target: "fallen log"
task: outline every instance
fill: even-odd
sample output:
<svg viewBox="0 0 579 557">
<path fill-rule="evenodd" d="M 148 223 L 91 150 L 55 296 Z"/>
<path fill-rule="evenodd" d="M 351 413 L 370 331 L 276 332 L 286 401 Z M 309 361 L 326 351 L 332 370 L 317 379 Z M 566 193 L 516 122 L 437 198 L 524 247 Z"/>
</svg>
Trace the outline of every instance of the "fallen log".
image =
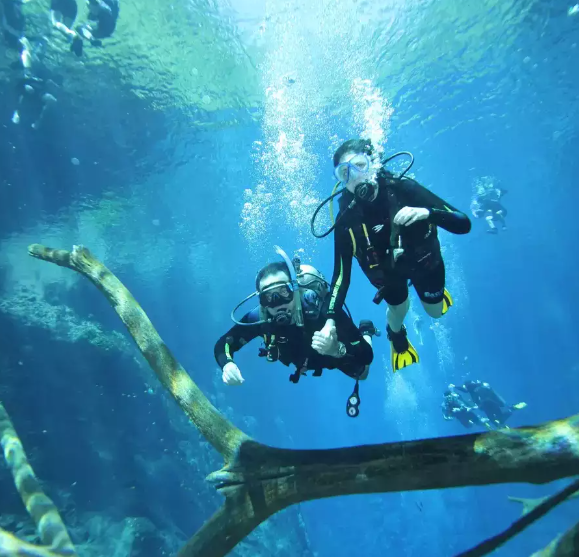
<svg viewBox="0 0 579 557">
<path fill-rule="evenodd" d="M 289 450 L 266 446 L 252 439 L 224 418 L 205 396 L 171 353 L 142 309 L 124 285 L 83 246 L 74 246 L 72 252 L 47 248 L 37 243 L 28 247 L 31 256 L 69 268 L 86 276 L 106 296 L 160 380 L 203 435 L 224 458 L 224 468 L 209 475 L 208 479 L 225 498 L 224 504 L 179 552 L 179 557 L 223 557 L 259 524 L 281 509 L 298 502 L 347 494 L 434 489 L 521 482 L 538 484 L 576 475 L 579 470 L 579 415 L 535 426 L 452 437 L 324 450 Z"/>
</svg>

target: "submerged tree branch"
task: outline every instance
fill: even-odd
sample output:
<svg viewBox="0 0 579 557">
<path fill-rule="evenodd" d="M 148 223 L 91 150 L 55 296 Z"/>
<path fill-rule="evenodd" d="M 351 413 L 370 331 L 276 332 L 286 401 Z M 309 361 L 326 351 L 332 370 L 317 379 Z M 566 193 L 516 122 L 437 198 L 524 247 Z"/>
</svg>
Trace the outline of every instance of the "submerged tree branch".
<svg viewBox="0 0 579 557">
<path fill-rule="evenodd" d="M 125 286 L 99 261 L 86 249 L 81 246 L 75 246 L 72 252 L 47 248 L 37 244 L 29 246 L 29 254 L 36 257 L 76 271 L 85 276 L 104 294 L 127 328 L 142 353 L 161 382 L 170 392 L 183 410 L 206 438 L 223 457 L 226 463 L 234 458 L 236 448 L 247 436 L 225 419 L 209 401 L 175 358 L 163 341 L 143 310 Z"/>
<path fill-rule="evenodd" d="M 34 243 L 28 249 L 32 256 L 72 269 L 86 276 L 102 291 L 117 312 L 152 368 L 199 430 L 224 457 L 225 463 L 222 469 L 209 475 L 208 479 L 225 497 L 225 504 L 180 551 L 179 557 L 223 557 L 252 530 L 274 513 L 292 504 L 313 499 L 357 493 L 392 492 L 517 482 L 542 483 L 575 475 L 579 469 L 579 415 L 538 426 L 453 437 L 325 450 L 291 450 L 274 448 L 256 442 L 234 426 L 215 409 L 170 352 L 141 308 L 121 282 L 85 248 L 75 246 L 72 252 L 54 250 Z"/>
<path fill-rule="evenodd" d="M 0 532 L 0 555 L 62 555 L 75 556 L 76 552 L 56 507 L 50 498 L 44 494 L 31 466 L 28 462 L 23 446 L 4 407 L 0 401 L 0 441 L 6 462 L 12 474 L 17 489 L 28 512 L 35 523 L 41 540 L 47 547 L 38 547 L 30 545 L 3 531 Z"/>
<path fill-rule="evenodd" d="M 513 523 L 509 528 L 497 535 L 485 541 L 468 551 L 461 553 L 456 557 L 482 557 L 490 553 L 514 537 L 555 507 L 575 494 L 579 489 L 579 479 L 559 492 L 547 498 L 529 512 Z"/>
<path fill-rule="evenodd" d="M 544 549 L 532 555 L 532 557 L 577 557 L 579 554 L 579 522 L 561 536 L 559 536 Z"/>
<path fill-rule="evenodd" d="M 522 504 L 522 515 L 526 514 L 530 512 L 545 501 L 549 499 L 550 496 L 548 496 L 537 498 L 523 498 L 511 496 L 508 496 L 508 500 Z M 567 500 L 579 498 L 579 490 L 568 497 Z"/>
<path fill-rule="evenodd" d="M 57 552 L 48 547 L 38 546 L 21 540 L 12 534 L 0 528 L 0 557 L 70 557 L 76 554 L 67 553 Z"/>
</svg>

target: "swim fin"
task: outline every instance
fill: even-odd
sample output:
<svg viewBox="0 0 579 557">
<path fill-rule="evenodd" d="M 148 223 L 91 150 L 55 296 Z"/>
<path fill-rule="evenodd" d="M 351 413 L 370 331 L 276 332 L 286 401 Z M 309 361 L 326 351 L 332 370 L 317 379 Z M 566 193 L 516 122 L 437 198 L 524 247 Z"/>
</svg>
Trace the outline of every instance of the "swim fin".
<svg viewBox="0 0 579 557">
<path fill-rule="evenodd" d="M 453 304 L 453 300 L 448 290 L 445 287 L 443 295 L 443 300 L 442 315 L 444 315 Z"/>
<path fill-rule="evenodd" d="M 417 351 L 407 338 L 406 328 L 403 325 L 400 331 L 395 333 L 388 324 L 387 329 L 387 336 L 390 341 L 391 351 L 391 361 L 392 369 L 394 373 L 406 367 L 419 362 L 419 357 Z"/>
<path fill-rule="evenodd" d="M 520 403 L 515 404 L 514 403 L 513 408 L 518 410 L 521 409 L 525 408 L 528 405 L 524 402 L 520 402 Z"/>
</svg>

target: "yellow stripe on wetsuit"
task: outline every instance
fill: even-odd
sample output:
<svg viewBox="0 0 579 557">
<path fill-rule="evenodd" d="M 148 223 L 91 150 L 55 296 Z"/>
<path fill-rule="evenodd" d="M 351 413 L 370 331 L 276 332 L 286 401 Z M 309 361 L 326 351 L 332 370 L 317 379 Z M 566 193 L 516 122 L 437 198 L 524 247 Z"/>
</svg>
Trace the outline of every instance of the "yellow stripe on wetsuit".
<svg viewBox="0 0 579 557">
<path fill-rule="evenodd" d="M 349 228 L 349 232 L 351 237 L 353 249 L 353 257 L 356 257 L 357 246 L 355 236 L 353 232 L 352 228 Z"/>
<path fill-rule="evenodd" d="M 343 281 L 343 261 L 340 255 L 340 272 L 333 290 L 331 296 L 330 303 L 328 309 L 329 313 L 333 312 L 338 294 Z"/>
</svg>

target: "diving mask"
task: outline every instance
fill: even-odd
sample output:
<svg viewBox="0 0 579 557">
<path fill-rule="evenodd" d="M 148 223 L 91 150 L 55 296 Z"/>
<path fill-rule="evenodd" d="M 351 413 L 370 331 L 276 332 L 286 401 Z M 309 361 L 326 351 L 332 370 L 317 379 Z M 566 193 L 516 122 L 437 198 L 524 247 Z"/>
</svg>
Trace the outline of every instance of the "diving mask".
<svg viewBox="0 0 579 557">
<path fill-rule="evenodd" d="M 356 176 L 360 174 L 369 172 L 371 164 L 370 158 L 364 153 L 354 155 L 349 161 L 341 163 L 335 167 L 334 172 L 336 179 L 344 184 L 347 184 L 351 177 Z"/>
<path fill-rule="evenodd" d="M 277 282 L 269 286 L 268 286 L 259 292 L 259 301 L 261 306 L 264 307 L 275 308 L 285 304 L 289 304 L 294 298 L 294 292 L 292 282 Z"/>
<path fill-rule="evenodd" d="M 304 323 L 299 284 L 297 279 L 296 268 L 285 252 L 278 246 L 274 246 L 276 253 L 281 256 L 287 267 L 290 277 L 290 281 L 278 281 L 268 286 L 249 295 L 236 306 L 231 313 L 231 319 L 238 325 L 245 326 L 249 326 L 274 322 L 281 325 L 292 323 L 299 327 L 303 327 Z M 237 320 L 234 313 L 244 304 L 255 297 L 259 298 L 259 306 L 254 311 L 259 309 L 260 317 L 259 321 L 244 322 Z M 268 316 L 265 308 L 274 309 L 284 305 L 288 305 L 293 301 L 295 302 L 290 310 L 289 307 L 277 310 L 273 316 Z"/>
</svg>

